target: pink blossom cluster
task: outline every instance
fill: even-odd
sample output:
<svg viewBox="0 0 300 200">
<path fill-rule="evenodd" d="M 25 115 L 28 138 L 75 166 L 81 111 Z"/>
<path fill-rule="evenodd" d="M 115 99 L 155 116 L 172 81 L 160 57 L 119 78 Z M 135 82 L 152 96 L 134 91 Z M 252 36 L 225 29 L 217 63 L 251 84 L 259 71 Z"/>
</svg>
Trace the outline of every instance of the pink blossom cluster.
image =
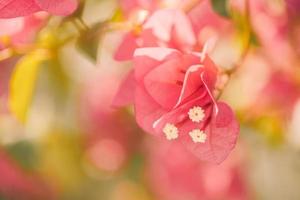
<svg viewBox="0 0 300 200">
<path fill-rule="evenodd" d="M 133 28 L 130 32 L 126 33 L 115 55 L 116 60 L 125 60 L 132 59 L 133 67 L 122 84 L 113 102 L 115 106 L 122 106 L 130 103 L 134 105 L 136 121 L 145 131 L 160 137 L 171 142 L 178 140 L 200 159 L 215 163 L 221 163 L 229 154 L 234 147 L 239 133 L 239 126 L 232 110 L 227 104 L 216 99 L 215 94 L 216 83 L 220 71 L 207 52 L 208 42 L 202 41 L 197 37 L 204 27 L 211 24 L 212 27 L 217 27 L 222 20 L 210 11 L 210 4 L 206 1 L 201 3 L 195 9 L 206 10 L 201 17 L 192 12 L 186 12 L 180 8 L 169 9 L 140 10 L 134 13 L 142 18 Z"/>
</svg>

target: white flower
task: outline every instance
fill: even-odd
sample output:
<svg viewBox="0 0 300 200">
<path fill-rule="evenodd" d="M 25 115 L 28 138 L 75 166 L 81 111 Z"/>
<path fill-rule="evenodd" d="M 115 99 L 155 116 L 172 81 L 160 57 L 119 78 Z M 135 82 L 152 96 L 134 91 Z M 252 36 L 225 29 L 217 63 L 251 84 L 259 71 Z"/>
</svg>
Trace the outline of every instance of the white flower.
<svg viewBox="0 0 300 200">
<path fill-rule="evenodd" d="M 165 133 L 166 137 L 168 140 L 172 140 L 178 138 L 178 129 L 175 125 L 168 123 L 164 126 L 163 131 Z"/>
<path fill-rule="evenodd" d="M 204 143 L 206 140 L 207 136 L 204 132 L 199 129 L 195 129 L 191 131 L 190 130 L 189 134 L 192 139 L 194 143 Z"/>
<path fill-rule="evenodd" d="M 198 123 L 204 119 L 205 115 L 204 111 L 200 106 L 196 106 L 192 108 L 191 108 L 188 113 L 189 117 L 189 119 L 193 121 L 193 122 L 197 122 Z"/>
</svg>

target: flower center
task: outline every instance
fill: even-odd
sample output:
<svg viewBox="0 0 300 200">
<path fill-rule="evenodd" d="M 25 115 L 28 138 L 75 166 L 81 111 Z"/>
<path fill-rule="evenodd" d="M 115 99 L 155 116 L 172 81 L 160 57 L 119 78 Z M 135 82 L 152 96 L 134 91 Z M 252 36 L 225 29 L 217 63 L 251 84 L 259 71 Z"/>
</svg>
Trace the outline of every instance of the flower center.
<svg viewBox="0 0 300 200">
<path fill-rule="evenodd" d="M 189 118 L 192 122 L 196 122 L 198 123 L 202 121 L 204 119 L 205 115 L 204 111 L 200 106 L 196 106 L 192 108 L 191 108 L 188 113 L 189 117 Z"/>
<path fill-rule="evenodd" d="M 169 140 L 173 140 L 177 138 L 178 138 L 178 128 L 173 124 L 168 123 L 164 126 L 163 131 L 164 135 L 165 134 L 167 139 Z"/>
<path fill-rule="evenodd" d="M 191 131 L 190 130 L 189 134 L 192 139 L 194 143 L 204 143 L 206 140 L 207 136 L 202 130 L 198 129 L 195 129 Z"/>
</svg>

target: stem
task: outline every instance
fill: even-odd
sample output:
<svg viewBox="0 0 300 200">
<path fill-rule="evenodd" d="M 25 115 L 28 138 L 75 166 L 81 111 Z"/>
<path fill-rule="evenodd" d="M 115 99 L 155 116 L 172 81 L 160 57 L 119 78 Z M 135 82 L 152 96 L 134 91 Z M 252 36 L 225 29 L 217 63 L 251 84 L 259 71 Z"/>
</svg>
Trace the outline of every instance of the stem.
<svg viewBox="0 0 300 200">
<path fill-rule="evenodd" d="M 71 21 L 77 30 L 80 32 L 86 31 L 90 29 L 82 19 L 78 17 L 79 18 L 75 18 L 71 20 Z"/>
<path fill-rule="evenodd" d="M 78 20 L 85 30 L 89 30 L 90 29 L 88 25 L 84 22 L 82 18 L 81 17 L 76 19 L 78 19 Z"/>
<path fill-rule="evenodd" d="M 222 87 L 223 88 L 218 89 L 217 99 L 219 99 L 223 93 L 224 89 L 228 84 L 231 78 L 236 71 L 238 71 L 244 62 L 247 56 L 251 46 L 251 29 L 248 30 L 248 31 L 246 43 L 244 47 L 240 57 L 230 70 L 227 70 L 223 73 L 228 76 L 227 80 Z M 249 0 L 245 0 L 245 12 L 247 27 L 252 27 L 250 17 L 251 17 L 250 8 L 250 4 Z"/>
</svg>

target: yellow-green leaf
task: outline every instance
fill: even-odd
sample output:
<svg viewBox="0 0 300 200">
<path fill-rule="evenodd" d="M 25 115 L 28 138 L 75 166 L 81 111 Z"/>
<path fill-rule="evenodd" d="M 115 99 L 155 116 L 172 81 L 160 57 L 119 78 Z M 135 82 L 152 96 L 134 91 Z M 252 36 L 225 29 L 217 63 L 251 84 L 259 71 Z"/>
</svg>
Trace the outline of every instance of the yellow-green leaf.
<svg viewBox="0 0 300 200">
<path fill-rule="evenodd" d="M 16 65 L 14 70 L 10 81 L 9 102 L 9 106 L 10 110 L 15 116 L 18 120 L 24 123 L 26 120 L 28 109 L 32 100 L 33 95 L 36 82 L 38 75 L 39 67 L 41 62 L 45 60 L 47 56 L 44 52 L 40 50 L 36 50 L 23 57 Z"/>
</svg>

